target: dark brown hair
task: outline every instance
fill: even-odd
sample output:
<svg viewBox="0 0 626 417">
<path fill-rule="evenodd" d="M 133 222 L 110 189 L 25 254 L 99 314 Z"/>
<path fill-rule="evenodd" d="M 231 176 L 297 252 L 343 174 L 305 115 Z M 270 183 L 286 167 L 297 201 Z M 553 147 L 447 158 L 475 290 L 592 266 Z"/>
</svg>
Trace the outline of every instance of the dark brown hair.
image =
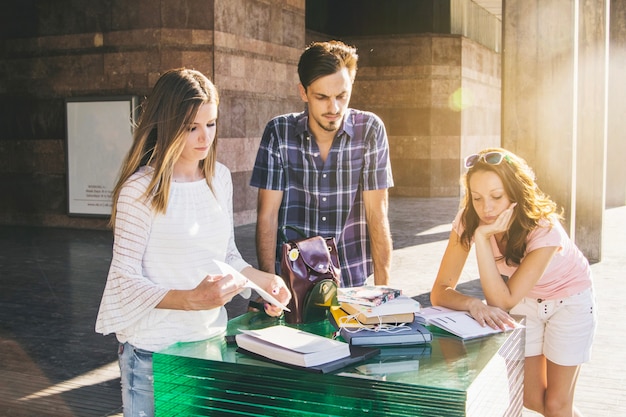
<svg viewBox="0 0 626 417">
<path fill-rule="evenodd" d="M 343 68 L 347 69 L 353 82 L 356 76 L 358 56 L 356 52 L 356 48 L 347 45 L 340 41 L 329 41 L 327 42 L 315 42 L 308 46 L 302 54 L 299 61 L 298 68 L 298 73 L 300 82 L 305 89 L 318 78 L 336 73 Z"/>
</svg>

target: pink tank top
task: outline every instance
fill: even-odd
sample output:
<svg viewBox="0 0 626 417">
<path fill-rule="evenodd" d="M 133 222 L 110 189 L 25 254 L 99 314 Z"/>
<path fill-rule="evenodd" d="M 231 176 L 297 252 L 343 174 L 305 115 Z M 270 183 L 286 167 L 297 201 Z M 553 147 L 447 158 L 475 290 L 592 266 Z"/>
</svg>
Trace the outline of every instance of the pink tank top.
<svg viewBox="0 0 626 417">
<path fill-rule="evenodd" d="M 526 296 L 531 298 L 550 299 L 560 299 L 576 294 L 592 286 L 591 269 L 588 261 L 582 253 L 572 241 L 558 220 L 552 224 L 545 219 L 538 227 L 528 234 L 525 256 L 534 250 L 544 247 L 555 247 L 559 248 L 552 259 L 545 272 Z M 501 254 L 494 237 L 491 237 L 491 246 L 500 274 L 511 277 L 518 267 L 507 265 Z M 464 229 L 460 220 L 463 210 L 459 210 L 453 224 L 453 228 L 460 237 Z M 524 263 L 524 258 L 520 261 Z"/>
</svg>

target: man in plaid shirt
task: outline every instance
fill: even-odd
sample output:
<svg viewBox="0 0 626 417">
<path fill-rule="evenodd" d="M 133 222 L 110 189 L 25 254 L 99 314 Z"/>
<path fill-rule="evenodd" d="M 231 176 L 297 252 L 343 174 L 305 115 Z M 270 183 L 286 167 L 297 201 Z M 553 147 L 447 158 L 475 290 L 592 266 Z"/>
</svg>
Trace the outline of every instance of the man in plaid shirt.
<svg viewBox="0 0 626 417">
<path fill-rule="evenodd" d="M 286 225 L 297 226 L 309 236 L 335 237 L 342 269 L 342 286 L 362 286 L 373 272 L 375 285 L 388 285 L 392 248 L 388 216 L 388 188 L 393 186 L 387 136 L 383 122 L 373 113 L 348 108 L 357 68 L 356 49 L 337 41 L 313 43 L 302 53 L 298 66 L 300 96 L 307 106 L 305 112 L 282 115 L 271 120 L 266 126 L 257 155 L 250 185 L 258 188 L 258 211 L 256 237 L 257 253 L 260 270 L 279 273 L 281 243 L 278 233 L 279 227 Z"/>
</svg>

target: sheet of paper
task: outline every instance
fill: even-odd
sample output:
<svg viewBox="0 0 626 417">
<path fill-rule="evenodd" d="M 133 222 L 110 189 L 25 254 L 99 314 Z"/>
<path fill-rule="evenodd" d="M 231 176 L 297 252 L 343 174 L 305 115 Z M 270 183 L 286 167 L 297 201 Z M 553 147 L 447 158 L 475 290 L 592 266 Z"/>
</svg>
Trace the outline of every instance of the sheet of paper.
<svg viewBox="0 0 626 417">
<path fill-rule="evenodd" d="M 448 315 L 457 311 L 445 307 L 439 306 L 430 306 L 423 308 L 418 312 L 421 316 L 428 320 L 434 318 Z"/>
<path fill-rule="evenodd" d="M 286 311 L 290 311 L 290 309 L 260 287 L 252 281 L 248 279 L 229 265 L 223 262 L 215 260 L 214 261 L 220 269 L 223 275 L 231 275 L 237 279 L 246 280 L 246 287 L 250 288 L 254 290 L 265 300 L 271 304 L 279 307 Z"/>
</svg>

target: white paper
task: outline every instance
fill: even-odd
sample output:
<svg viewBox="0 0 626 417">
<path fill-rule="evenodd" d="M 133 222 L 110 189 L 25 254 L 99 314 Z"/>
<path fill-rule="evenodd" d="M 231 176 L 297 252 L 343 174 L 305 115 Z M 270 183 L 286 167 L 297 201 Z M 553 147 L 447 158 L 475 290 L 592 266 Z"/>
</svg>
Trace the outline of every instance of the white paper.
<svg viewBox="0 0 626 417">
<path fill-rule="evenodd" d="M 287 311 L 291 310 L 285 306 L 274 297 L 268 293 L 252 281 L 248 279 L 229 265 L 223 262 L 218 261 L 214 260 L 223 275 L 232 275 L 235 279 L 242 280 L 246 282 L 245 286 L 254 290 L 265 300 L 271 304 L 279 307 Z"/>
<path fill-rule="evenodd" d="M 440 306 L 430 306 L 422 309 L 419 313 L 421 316 L 428 320 L 430 319 L 448 315 L 449 314 L 458 312 L 455 310 Z"/>
</svg>

